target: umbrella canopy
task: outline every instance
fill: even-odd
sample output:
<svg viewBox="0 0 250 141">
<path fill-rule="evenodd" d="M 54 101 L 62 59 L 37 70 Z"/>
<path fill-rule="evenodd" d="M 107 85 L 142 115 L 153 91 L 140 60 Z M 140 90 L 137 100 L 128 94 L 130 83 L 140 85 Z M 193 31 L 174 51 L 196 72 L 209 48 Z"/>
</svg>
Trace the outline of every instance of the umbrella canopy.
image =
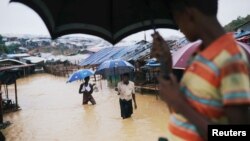
<svg viewBox="0 0 250 141">
<path fill-rule="evenodd" d="M 201 44 L 203 42 L 199 41 L 195 41 L 197 42 L 190 43 L 187 45 L 183 47 L 177 51 L 173 53 L 173 68 L 178 69 L 185 69 L 188 65 L 188 61 L 189 59 L 196 50 Z M 244 50 L 245 50 L 246 53 L 249 61 L 250 61 L 250 47 L 246 44 L 239 42 L 237 42 L 240 47 Z"/>
<path fill-rule="evenodd" d="M 250 44 L 250 35 L 246 36 L 244 36 L 240 38 L 237 39 L 237 41 L 242 42 L 248 44 Z"/>
<path fill-rule="evenodd" d="M 160 67 L 160 63 L 155 59 L 151 59 L 147 61 L 146 66 L 154 68 L 155 67 Z"/>
<path fill-rule="evenodd" d="M 249 63 L 250 61 L 250 46 L 244 43 L 240 42 L 238 42 L 238 45 L 243 48 L 247 55 L 248 59 Z"/>
<path fill-rule="evenodd" d="M 96 73 L 96 74 L 109 75 L 121 74 L 126 73 L 133 72 L 134 70 L 134 66 L 128 62 L 123 60 L 117 59 L 115 60 L 109 60 L 104 62 L 97 68 Z"/>
<path fill-rule="evenodd" d="M 160 67 L 160 63 L 157 63 L 153 64 L 146 64 L 146 66 L 153 67 Z"/>
<path fill-rule="evenodd" d="M 92 70 L 86 69 L 81 69 L 83 70 L 79 70 L 73 73 L 69 78 L 67 82 L 68 84 L 68 82 L 72 82 L 77 80 L 81 80 L 89 76 L 94 75 L 94 72 Z"/>
<path fill-rule="evenodd" d="M 172 53 L 173 68 L 180 69 L 185 69 L 187 66 L 188 65 L 187 62 L 191 56 L 199 46 L 201 43 L 201 41 L 197 41 L 193 43 L 190 43 L 186 45 L 177 51 Z"/>
<path fill-rule="evenodd" d="M 249 57 L 250 55 L 250 46 L 244 43 L 240 42 L 238 42 L 238 45 L 240 45 L 242 49 L 243 48 L 245 50 Z"/>
<path fill-rule="evenodd" d="M 235 37 L 236 39 L 240 38 L 244 36 L 250 35 L 250 31 L 242 31 L 244 32 L 236 33 L 235 32 Z"/>
<path fill-rule="evenodd" d="M 155 28 L 168 28 L 177 29 L 177 27 L 174 23 L 169 13 L 167 6 L 163 0 L 11 0 L 11 2 L 19 2 L 24 4 L 32 8 L 43 20 L 49 31 L 52 38 L 54 39 L 58 37 L 66 34 L 79 33 L 89 34 L 93 35 L 98 36 L 108 41 L 113 44 L 117 43 L 119 41 L 123 38 L 134 33 L 144 30 Z"/>
</svg>

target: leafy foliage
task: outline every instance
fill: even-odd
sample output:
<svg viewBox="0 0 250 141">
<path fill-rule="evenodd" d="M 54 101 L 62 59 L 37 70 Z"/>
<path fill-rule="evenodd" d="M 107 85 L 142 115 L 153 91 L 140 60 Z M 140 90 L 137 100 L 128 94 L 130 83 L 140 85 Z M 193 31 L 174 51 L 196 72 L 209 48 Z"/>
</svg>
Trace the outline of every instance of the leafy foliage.
<svg viewBox="0 0 250 141">
<path fill-rule="evenodd" d="M 246 22 L 250 21 L 250 15 L 249 15 L 244 18 L 240 16 L 235 20 L 232 21 L 224 27 L 226 31 L 231 32 L 235 31 L 235 27 L 236 28 L 241 25 L 246 23 Z"/>
<path fill-rule="evenodd" d="M 7 46 L 5 44 L 3 40 L 3 38 L 0 34 L 0 55 L 5 53 L 9 54 L 10 53 L 15 53 L 19 46 L 15 44 L 14 44 Z"/>
</svg>

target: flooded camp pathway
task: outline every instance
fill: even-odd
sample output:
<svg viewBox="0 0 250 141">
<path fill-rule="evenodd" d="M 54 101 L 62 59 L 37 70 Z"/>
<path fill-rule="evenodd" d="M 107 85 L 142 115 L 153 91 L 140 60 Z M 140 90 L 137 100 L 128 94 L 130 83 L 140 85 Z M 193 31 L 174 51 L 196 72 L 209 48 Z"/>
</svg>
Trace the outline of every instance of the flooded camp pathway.
<svg viewBox="0 0 250 141">
<path fill-rule="evenodd" d="M 17 83 L 18 91 L 19 104 L 22 110 L 4 115 L 4 121 L 10 121 L 12 124 L 6 129 L 2 130 L 8 141 L 156 141 L 159 136 L 166 136 L 166 126 L 168 115 L 168 111 L 164 103 L 160 100 L 156 100 L 155 95 L 137 95 L 138 109 L 134 111 L 132 118 L 125 120 L 121 119 L 117 93 L 108 87 L 106 81 L 102 81 L 102 91 L 100 87 L 100 82 L 96 82 L 100 91 L 93 94 L 98 104 L 94 106 L 90 105 L 85 106 L 81 105 L 82 99 L 82 95 L 77 94 L 80 82 L 66 83 L 66 78 L 57 77 L 47 74 L 36 74 L 28 77 L 19 79 Z M 13 86 L 10 86 L 10 98 L 14 99 L 14 91 Z"/>
</svg>

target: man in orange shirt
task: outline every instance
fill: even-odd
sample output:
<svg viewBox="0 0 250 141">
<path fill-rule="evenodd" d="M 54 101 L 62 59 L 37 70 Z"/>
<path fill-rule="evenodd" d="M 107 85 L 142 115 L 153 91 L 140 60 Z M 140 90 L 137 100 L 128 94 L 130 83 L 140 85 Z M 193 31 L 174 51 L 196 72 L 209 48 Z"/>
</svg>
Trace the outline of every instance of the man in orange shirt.
<svg viewBox="0 0 250 141">
<path fill-rule="evenodd" d="M 247 114 L 250 103 L 250 87 L 248 66 L 249 64 L 246 56 L 243 50 L 240 49 L 234 39 L 233 35 L 225 32 L 223 28 L 220 24 L 217 19 L 218 0 L 166 0 L 166 5 L 170 6 L 173 17 L 180 29 L 191 42 L 201 39 L 202 40 L 202 44 L 197 52 L 190 65 L 186 70 L 186 71 L 179 85 L 174 75 L 170 74 L 170 79 L 166 80 L 161 77 L 159 78 L 160 88 L 160 94 L 163 100 L 173 109 L 168 126 L 171 133 L 170 139 L 175 140 L 180 140 L 201 141 L 207 139 L 208 125 L 211 124 L 246 124 L 249 118 Z M 152 53 L 155 57 L 160 58 L 164 57 L 170 59 L 169 49 L 161 36 L 157 32 L 153 36 L 154 39 Z"/>
</svg>

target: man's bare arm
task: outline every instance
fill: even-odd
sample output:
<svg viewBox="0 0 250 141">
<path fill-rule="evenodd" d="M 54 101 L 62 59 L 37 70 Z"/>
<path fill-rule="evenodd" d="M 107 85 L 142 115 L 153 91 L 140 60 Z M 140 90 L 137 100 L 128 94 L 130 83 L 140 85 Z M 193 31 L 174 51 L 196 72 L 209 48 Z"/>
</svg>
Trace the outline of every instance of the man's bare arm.
<svg viewBox="0 0 250 141">
<path fill-rule="evenodd" d="M 133 92 L 132 97 L 134 102 L 134 106 L 136 110 L 137 109 L 137 105 L 135 95 Z"/>
</svg>

